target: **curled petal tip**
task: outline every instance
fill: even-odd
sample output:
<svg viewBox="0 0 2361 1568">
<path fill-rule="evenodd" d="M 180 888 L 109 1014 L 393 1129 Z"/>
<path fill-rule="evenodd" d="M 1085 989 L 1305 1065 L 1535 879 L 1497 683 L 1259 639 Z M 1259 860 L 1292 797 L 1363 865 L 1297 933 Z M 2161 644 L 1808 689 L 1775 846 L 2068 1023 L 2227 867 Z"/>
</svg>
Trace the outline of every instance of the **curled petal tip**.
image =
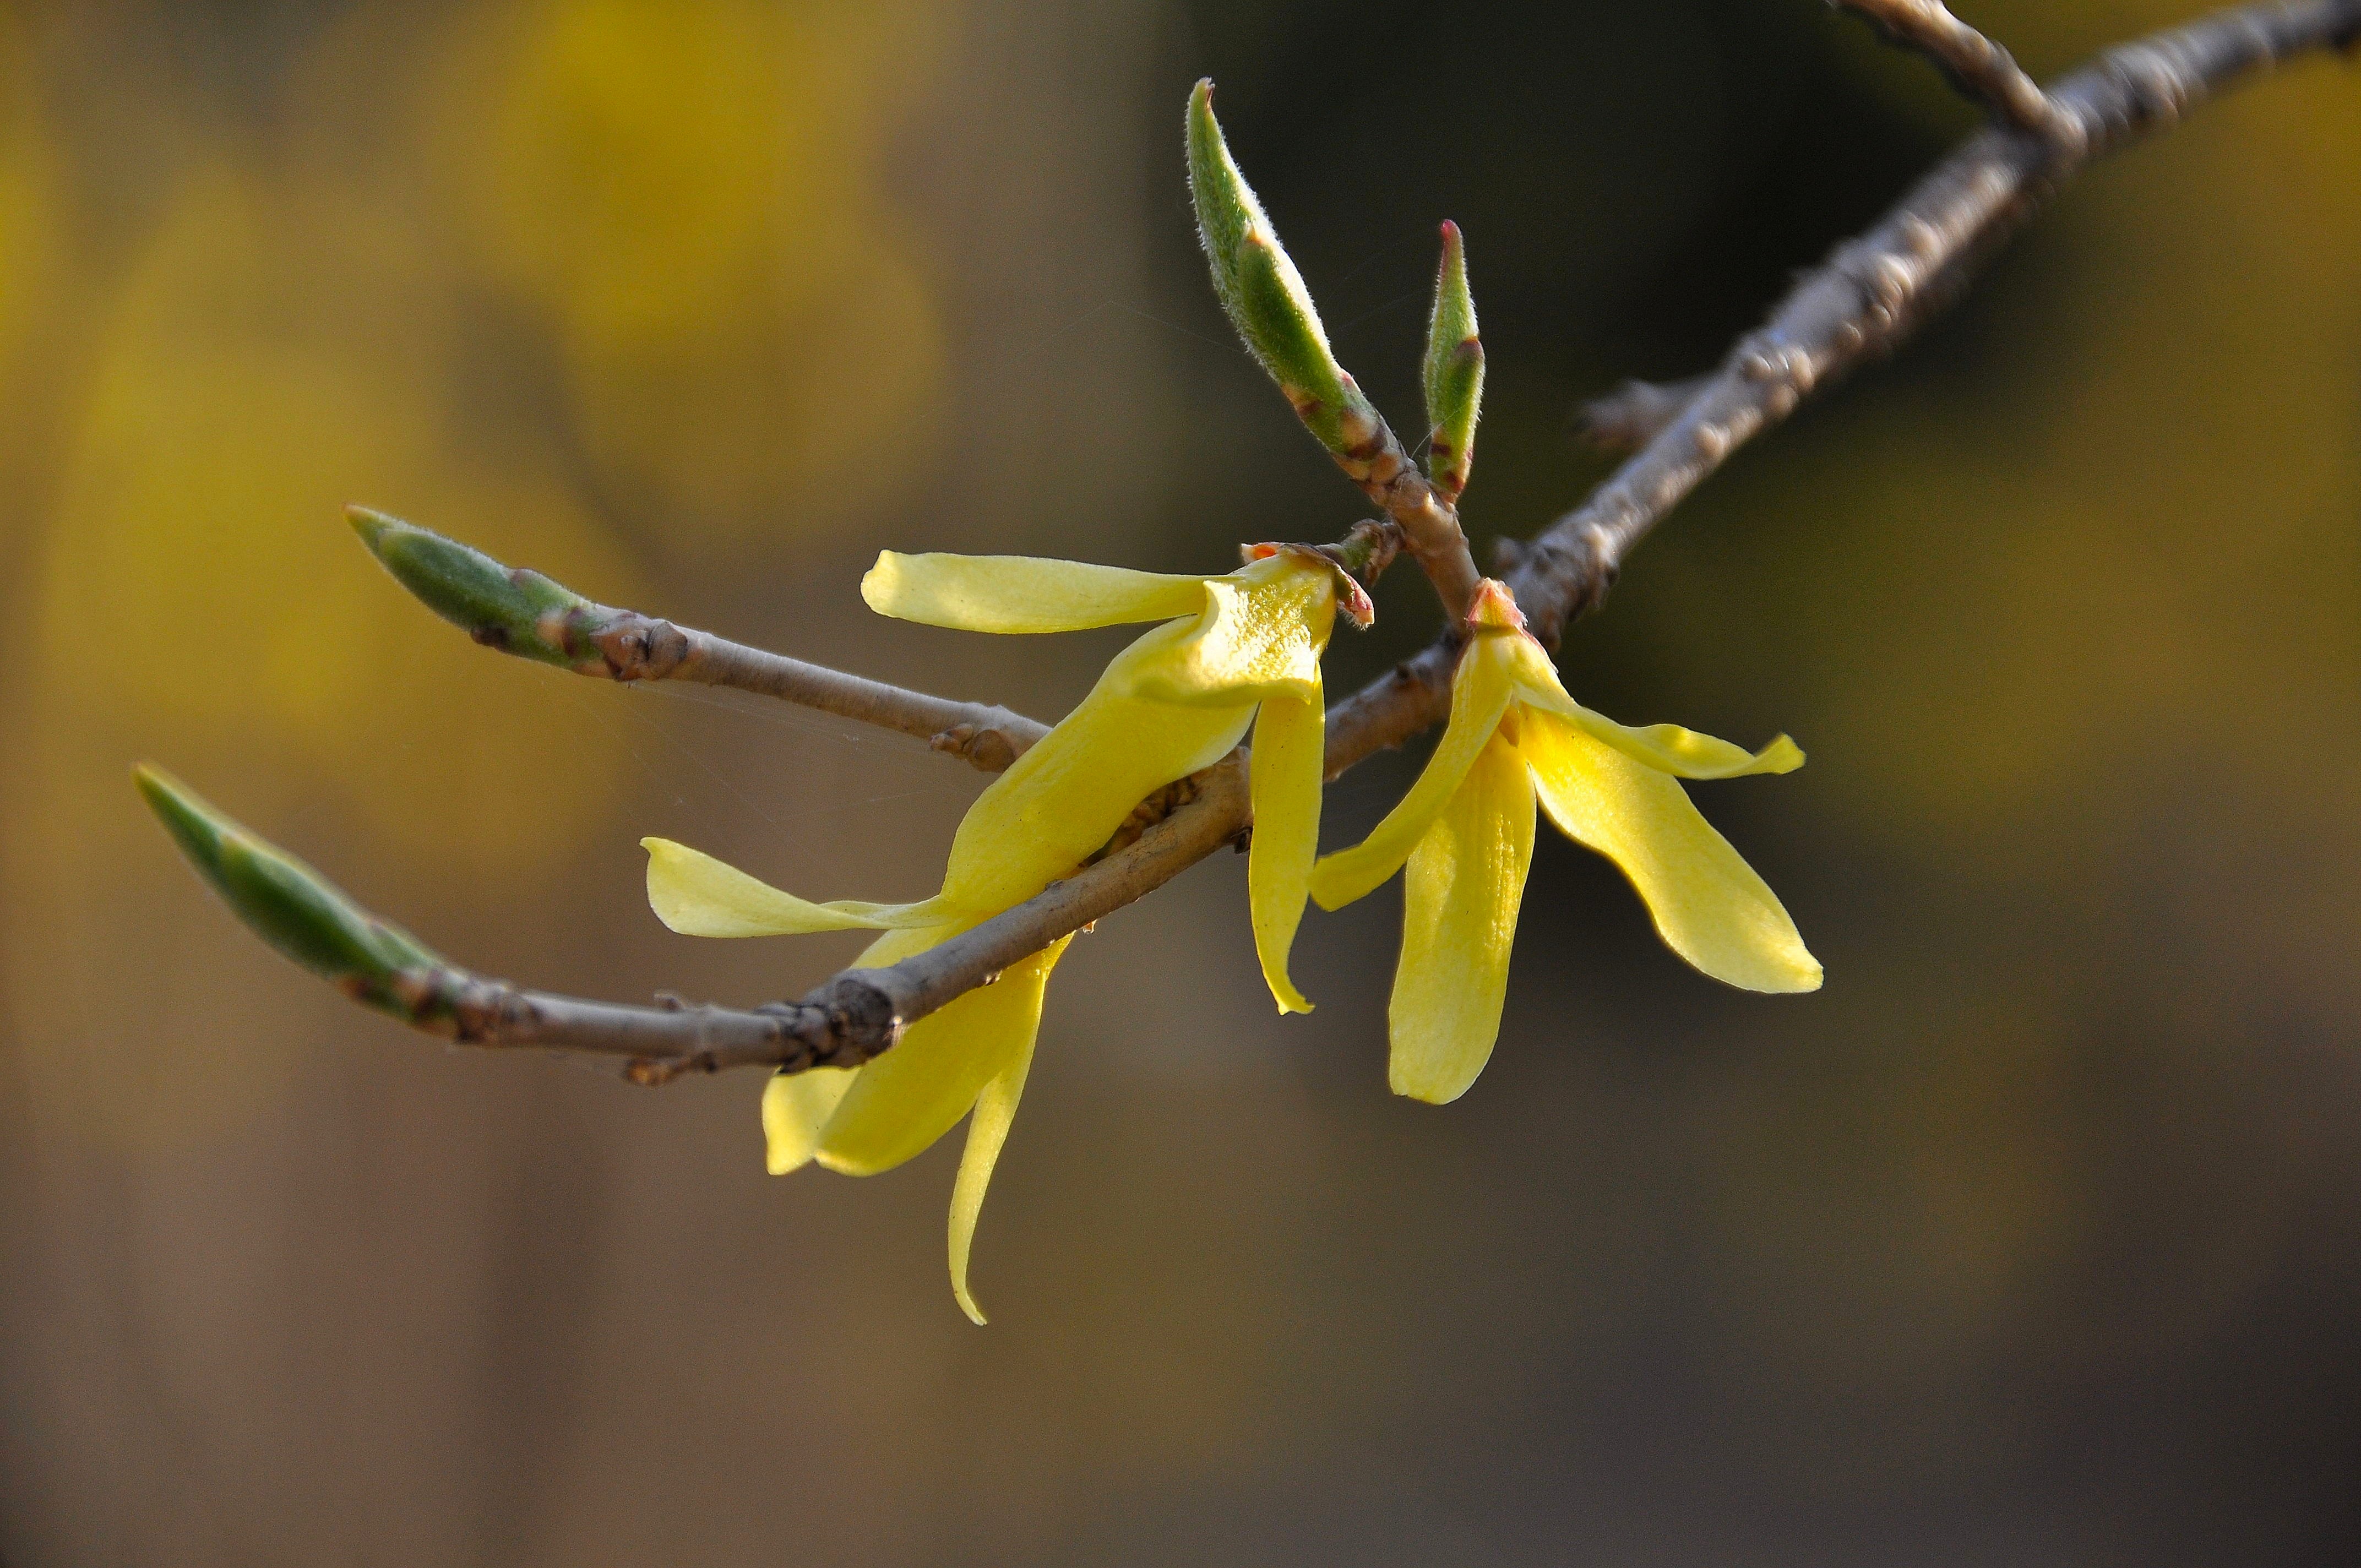
<svg viewBox="0 0 2361 1568">
<path fill-rule="evenodd" d="M 1337 608 L 1359 629 L 1366 630 L 1375 622 L 1374 606 L 1353 570 L 1340 555 L 1337 547 L 1293 543 L 1264 543 L 1240 545 L 1242 559 L 1248 565 L 1283 554 L 1300 557 L 1326 568 L 1334 580 Z"/>
<path fill-rule="evenodd" d="M 1358 581 L 1347 574 L 1340 573 L 1342 587 L 1339 597 L 1339 607 L 1356 629 L 1366 630 L 1373 624 L 1376 618 L 1373 602 Z"/>
<path fill-rule="evenodd" d="M 1480 582 L 1466 619 L 1468 630 L 1524 630 L 1527 620 L 1515 601 L 1512 590 L 1499 579 L 1486 578 Z"/>
</svg>

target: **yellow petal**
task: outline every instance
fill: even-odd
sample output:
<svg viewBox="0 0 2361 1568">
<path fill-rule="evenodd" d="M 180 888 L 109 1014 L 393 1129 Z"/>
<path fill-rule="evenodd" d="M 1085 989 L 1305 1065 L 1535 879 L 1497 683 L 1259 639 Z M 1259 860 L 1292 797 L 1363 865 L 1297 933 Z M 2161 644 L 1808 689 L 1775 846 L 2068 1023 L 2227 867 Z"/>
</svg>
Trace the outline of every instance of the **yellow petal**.
<svg viewBox="0 0 2361 1568">
<path fill-rule="evenodd" d="M 1734 985 L 1759 992 L 1806 992 L 1818 988 L 1823 973 L 1772 891 L 1696 809 L 1679 783 L 1566 720 L 1531 712 L 1523 726 L 1521 745 L 1543 807 L 1566 835 L 1612 859 L 1628 875 L 1647 905 L 1661 937 L 1674 950 L 1703 972 Z"/>
<path fill-rule="evenodd" d="M 814 1069 L 801 1072 L 774 1074 L 766 1085 L 761 1105 L 761 1119 L 765 1139 L 766 1168 L 773 1176 L 787 1174 L 810 1162 L 818 1147 L 818 1135 L 858 1074 L 859 1069 Z"/>
<path fill-rule="evenodd" d="M 1367 894 L 1393 874 L 1447 804 L 1499 729 L 1511 696 L 1510 659 L 1505 635 L 1485 634 L 1471 640 L 1455 674 L 1451 714 L 1445 732 L 1413 787 L 1360 845 L 1323 857 L 1312 871 L 1310 895 L 1324 909 L 1334 910 Z"/>
<path fill-rule="evenodd" d="M 847 1175 L 870 1175 L 890 1168 L 921 1153 L 968 1113 L 985 1086 L 1029 1050 L 1039 1023 L 1044 983 L 1070 938 L 1005 970 L 995 983 L 970 992 L 909 1026 L 892 1048 L 862 1068 L 821 1132 L 815 1157 L 825 1167 Z"/>
<path fill-rule="evenodd" d="M 973 1235 L 986 1190 L 1011 1127 L 1033 1056 L 1031 1039 L 1016 1060 L 985 1084 L 975 1104 L 954 1186 L 949 1215 L 949 1260 L 953 1291 L 960 1307 L 979 1326 L 988 1321 L 969 1288 L 968 1275 Z"/>
<path fill-rule="evenodd" d="M 1754 774 L 1788 773 L 1804 764 L 1804 754 L 1786 735 L 1778 736 L 1756 754 L 1730 742 L 1668 723 L 1639 728 L 1622 726 L 1578 704 L 1567 695 L 1545 651 L 1529 637 L 1519 637 L 1514 645 L 1519 699 L 1530 705 L 1563 716 L 1601 741 L 1659 771 L 1696 779 L 1720 779 Z"/>
<path fill-rule="evenodd" d="M 1250 779 L 1254 821 L 1247 871 L 1252 927 L 1263 974 L 1282 1014 L 1310 1012 L 1312 1006 L 1297 990 L 1287 973 L 1289 954 L 1302 915 L 1317 847 L 1322 795 L 1324 725 L 1323 705 L 1316 684 L 1311 698 L 1275 695 L 1264 700 L 1255 725 Z"/>
<path fill-rule="evenodd" d="M 814 904 L 782 892 L 712 857 L 665 839 L 650 837 L 641 841 L 650 855 L 646 880 L 650 903 L 661 920 L 677 933 L 708 937 L 736 938 L 867 928 L 906 927 L 940 922 L 943 917 L 930 901 L 903 905 L 849 901 Z"/>
<path fill-rule="evenodd" d="M 929 625 L 987 632 L 1017 633 L 1051 632 L 1195 615 L 1204 608 L 1203 576 L 1156 574 L 1051 559 L 884 552 L 862 583 L 864 600 L 877 613 Z"/>
<path fill-rule="evenodd" d="M 1147 701 L 1126 694 L 1128 659 L 1173 630 L 1170 626 L 1149 633 L 1115 661 L 1084 701 L 988 786 L 963 818 L 948 858 L 941 902 L 964 910 L 996 912 L 1031 896 L 1099 850 L 1145 796 L 1223 758 L 1243 739 L 1254 713 L 1251 698 L 1223 706 L 1182 705 Z"/>
<path fill-rule="evenodd" d="M 1397 1093 L 1440 1105 L 1465 1092 L 1487 1063 L 1497 1037 L 1518 916 L 1534 839 L 1534 793 L 1523 759 L 1506 740 L 1494 739 L 1470 767 L 1461 786 L 1408 857 L 1401 950 L 1389 1006 L 1389 1086 Z"/>
<path fill-rule="evenodd" d="M 818 1147 L 820 1132 L 862 1069 L 817 1069 L 796 1074 L 774 1074 L 766 1086 L 760 1112 L 766 1142 L 766 1166 L 771 1175 L 784 1175 L 811 1161 Z M 868 947 L 855 961 L 855 968 L 884 967 L 939 943 L 957 927 L 891 930 Z"/>
<path fill-rule="evenodd" d="M 1335 610 L 1336 574 L 1327 564 L 1284 553 L 1262 559 L 1227 576 L 1205 582 L 1205 612 L 1187 625 L 1164 629 L 1171 637 L 1126 666 L 1130 691 L 1136 695 L 1170 703 L 1225 702 L 1279 692 L 1305 696 L 1317 688 L 1320 656 L 1330 636 Z"/>
<path fill-rule="evenodd" d="M 1319 652 L 1334 617 L 1334 576 L 1323 564 L 1274 556 L 1222 579 L 1200 583 L 1205 612 L 1148 631 L 1112 661 L 1085 701 L 988 786 L 962 821 L 949 858 L 940 902 L 947 907 L 994 913 L 1032 895 L 1100 849 L 1146 795 L 1221 760 L 1244 737 L 1258 697 L 1270 691 L 1317 692 Z"/>
</svg>

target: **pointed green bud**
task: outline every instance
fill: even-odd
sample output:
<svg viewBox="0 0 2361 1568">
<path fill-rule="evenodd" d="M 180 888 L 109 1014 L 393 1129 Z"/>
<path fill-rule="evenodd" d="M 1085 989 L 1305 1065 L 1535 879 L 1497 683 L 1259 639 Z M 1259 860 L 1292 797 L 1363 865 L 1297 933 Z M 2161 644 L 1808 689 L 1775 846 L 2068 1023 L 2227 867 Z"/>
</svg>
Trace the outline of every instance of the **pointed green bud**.
<svg viewBox="0 0 2361 1568">
<path fill-rule="evenodd" d="M 1484 373 L 1484 357 L 1467 281 L 1462 236 L 1455 223 L 1442 224 L 1442 256 L 1422 374 L 1431 430 L 1428 468 L 1435 486 L 1455 501 L 1466 484 L 1472 466 L 1472 445 L 1479 415 Z"/>
<path fill-rule="evenodd" d="M 1192 201 L 1217 295 L 1251 353 L 1275 380 L 1309 430 L 1356 477 L 1375 453 L 1383 427 L 1377 412 L 1335 360 L 1308 291 L 1252 190 L 1232 159 L 1211 107 L 1213 82 L 1202 79 L 1191 95 L 1186 142 Z"/>
<path fill-rule="evenodd" d="M 609 612 L 535 571 L 509 567 L 464 543 L 368 509 L 350 506 L 346 516 L 368 547 L 396 579 L 436 614 L 467 630 L 477 642 L 542 663 L 579 670 L 604 671 L 606 663 L 588 637 Z"/>
<path fill-rule="evenodd" d="M 415 1023 L 435 1005 L 434 977 L 449 966 L 408 934 L 368 915 L 310 867 L 254 835 L 151 763 L 135 769 L 135 784 L 194 868 L 250 928 L 283 955 L 335 983 L 349 996 Z"/>
</svg>

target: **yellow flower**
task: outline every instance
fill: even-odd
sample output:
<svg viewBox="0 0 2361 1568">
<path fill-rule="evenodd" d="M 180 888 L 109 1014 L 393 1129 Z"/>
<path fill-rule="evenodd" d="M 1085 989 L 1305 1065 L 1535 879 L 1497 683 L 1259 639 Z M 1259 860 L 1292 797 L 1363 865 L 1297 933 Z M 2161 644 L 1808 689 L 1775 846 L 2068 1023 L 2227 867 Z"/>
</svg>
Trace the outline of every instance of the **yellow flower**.
<svg viewBox="0 0 2361 1568">
<path fill-rule="evenodd" d="M 1623 728 L 1572 701 L 1503 584 L 1486 580 L 1469 618 L 1470 640 L 1455 674 L 1450 723 L 1416 784 L 1360 846 L 1322 858 L 1312 875 L 1312 898 L 1331 911 L 1367 894 L 1407 863 L 1403 941 L 1389 1007 L 1389 1083 L 1395 1092 L 1440 1104 L 1457 1098 L 1481 1072 L 1497 1037 L 1515 927 L 1533 846 L 1536 799 L 1563 833 L 1613 860 L 1632 881 L 1667 945 L 1701 971 L 1743 989 L 1782 992 L 1817 990 L 1823 975 L 1773 894 L 1692 805 L 1674 776 L 1707 779 L 1793 771 L 1804 756 L 1784 735 L 1757 753 L 1672 725 Z"/>
<path fill-rule="evenodd" d="M 922 951 L 1038 894 L 1101 848 L 1144 797 L 1224 758 L 1254 729 L 1249 900 L 1259 957 L 1280 1010 L 1309 1010 L 1285 972 L 1316 851 L 1324 734 L 1320 661 L 1342 592 L 1349 611 L 1366 620 L 1366 598 L 1327 558 L 1297 548 L 1257 547 L 1257 560 L 1224 576 L 1180 576 L 1027 558 L 884 554 L 863 581 L 864 598 L 881 613 L 936 625 L 998 632 L 1046 632 L 1163 620 L 1115 659 L 1084 701 L 982 792 L 955 835 L 939 894 L 917 904 L 807 903 L 676 842 L 648 839 L 650 902 L 665 924 L 685 934 L 727 938 L 866 927 L 884 932 L 856 962 L 879 968 Z M 774 1076 L 763 1102 L 770 1170 L 779 1174 L 812 1161 L 846 1174 L 875 1174 L 919 1153 L 974 1110 L 950 1215 L 954 1293 L 972 1319 L 983 1321 L 966 1284 L 974 1223 L 1029 1069 L 1046 981 L 1070 938 L 907 1027 L 893 1049 L 862 1067 Z"/>
</svg>

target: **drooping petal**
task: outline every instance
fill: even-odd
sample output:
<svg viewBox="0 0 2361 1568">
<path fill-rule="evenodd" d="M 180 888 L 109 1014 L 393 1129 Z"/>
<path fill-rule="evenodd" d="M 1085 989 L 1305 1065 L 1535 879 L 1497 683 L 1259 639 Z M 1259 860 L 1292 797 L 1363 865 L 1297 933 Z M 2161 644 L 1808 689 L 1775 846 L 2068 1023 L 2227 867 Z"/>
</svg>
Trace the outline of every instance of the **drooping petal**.
<svg viewBox="0 0 2361 1568">
<path fill-rule="evenodd" d="M 1224 705 L 1178 705 L 1140 699 L 1127 694 L 1126 665 L 1146 646 L 1152 655 L 1180 627 L 1163 627 L 1148 633 L 1116 659 L 1084 701 L 988 786 L 966 814 L 953 839 L 940 897 L 946 905 L 993 914 L 1031 896 L 1101 848 L 1145 796 L 1223 758 L 1242 740 L 1254 715 L 1250 697 Z"/>
<path fill-rule="evenodd" d="M 1033 1042 L 1029 1038 L 1018 1058 L 987 1083 L 976 1102 L 955 1181 L 949 1214 L 949 1261 L 954 1296 L 963 1311 L 979 1326 L 988 1321 L 969 1288 L 968 1275 L 973 1235 L 989 1183 L 1009 1134 L 1033 1057 Z"/>
<path fill-rule="evenodd" d="M 1126 671 L 1132 694 L 1170 703 L 1227 702 L 1279 692 L 1307 696 L 1317 682 L 1320 657 L 1333 629 L 1338 573 L 1327 564 L 1286 552 L 1263 558 L 1225 577 L 1205 582 L 1206 611 L 1189 626 L 1166 629 L 1174 634 L 1151 655 L 1131 661 Z"/>
<path fill-rule="evenodd" d="M 983 1088 L 1028 1051 L 1038 1027 L 1045 979 L 1071 938 L 1006 970 L 996 982 L 969 992 L 908 1026 L 893 1048 L 863 1066 L 820 1134 L 815 1157 L 825 1167 L 847 1175 L 873 1175 L 907 1160 L 929 1146 L 973 1107 Z"/>
<path fill-rule="evenodd" d="M 1626 872 L 1648 907 L 1660 936 L 1677 953 L 1706 974 L 1747 990 L 1774 992 L 1807 992 L 1818 988 L 1823 973 L 1773 892 L 1699 813 L 1675 780 L 1557 716 L 1528 710 L 1520 743 L 1543 807 L 1563 832 L 1611 859 Z"/>
<path fill-rule="evenodd" d="M 880 614 L 935 626 L 995 633 L 1043 633 L 1191 616 L 1204 609 L 1203 576 L 1149 573 L 1054 559 L 884 552 L 862 583 L 864 601 Z"/>
<path fill-rule="evenodd" d="M 1310 698 L 1275 695 L 1263 701 L 1255 725 L 1250 780 L 1254 821 L 1247 871 L 1251 921 L 1263 974 L 1282 1014 L 1312 1010 L 1288 976 L 1288 957 L 1301 917 L 1316 854 L 1322 795 L 1324 723 L 1323 700 L 1316 684 Z"/>
<path fill-rule="evenodd" d="M 796 1074 L 775 1073 L 766 1084 L 760 1113 L 766 1143 L 766 1166 L 771 1175 L 784 1175 L 811 1162 L 817 1150 L 821 1130 L 863 1068 L 848 1069 L 817 1069 Z M 943 941 L 957 927 L 889 930 L 861 953 L 853 967 L 880 969 Z"/>
<path fill-rule="evenodd" d="M 1659 771 L 1694 779 L 1722 779 L 1752 774 L 1788 773 L 1804 764 L 1804 754 L 1787 736 L 1781 735 L 1754 754 L 1730 742 L 1668 723 L 1638 728 L 1620 725 L 1580 705 L 1568 696 L 1546 652 L 1529 637 L 1518 639 L 1514 649 L 1519 700 L 1564 717 L 1601 741 Z"/>
<path fill-rule="evenodd" d="M 1741 746 L 1670 723 L 1637 728 L 1622 726 L 1571 701 L 1558 712 L 1592 736 L 1636 761 L 1667 773 L 1700 781 L 1789 773 L 1804 764 L 1805 755 L 1788 736 L 1778 735 L 1759 752 L 1750 753 Z"/>
<path fill-rule="evenodd" d="M 1488 1062 L 1499 1032 L 1513 938 L 1534 840 L 1534 792 L 1524 761 L 1506 739 L 1493 739 L 1475 762 L 1447 806 L 1433 822 L 1408 860 L 1401 950 L 1389 1006 L 1389 1084 L 1394 1092 L 1433 1103 L 1446 1103 L 1466 1091 Z"/>
<path fill-rule="evenodd" d="M 708 855 L 664 839 L 651 837 L 641 841 L 649 853 L 647 885 L 650 903 L 661 920 L 676 933 L 718 938 L 738 938 L 866 928 L 876 929 L 919 927 L 943 920 L 933 901 L 899 905 L 846 901 L 815 904 L 795 897 Z"/>
<path fill-rule="evenodd" d="M 1468 772 L 1496 733 L 1510 700 L 1511 685 L 1506 633 L 1484 633 L 1470 641 L 1455 674 L 1451 714 L 1444 735 L 1414 785 L 1360 845 L 1323 857 L 1312 870 L 1311 896 L 1324 909 L 1334 910 L 1363 896 L 1394 874 L 1458 789 Z"/>
</svg>

